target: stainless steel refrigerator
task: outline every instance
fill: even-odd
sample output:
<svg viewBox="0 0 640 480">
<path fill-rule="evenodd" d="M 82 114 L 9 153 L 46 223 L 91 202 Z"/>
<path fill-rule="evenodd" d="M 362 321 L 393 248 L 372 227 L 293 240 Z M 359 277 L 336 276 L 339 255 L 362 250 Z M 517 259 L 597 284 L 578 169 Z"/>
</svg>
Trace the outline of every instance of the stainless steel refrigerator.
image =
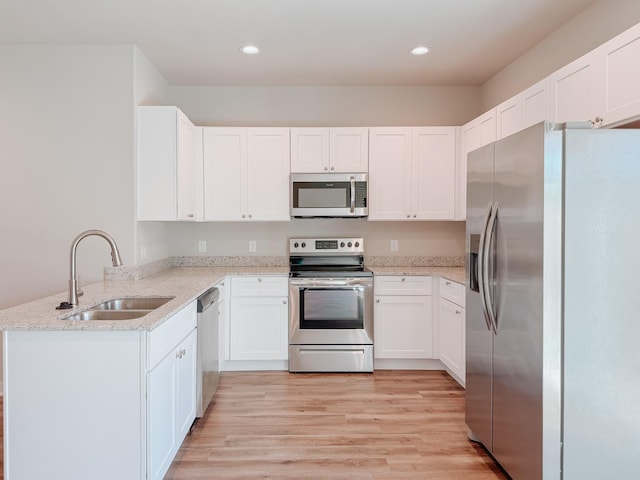
<svg viewBox="0 0 640 480">
<path fill-rule="evenodd" d="M 467 272 L 466 371 L 466 420 L 471 439 L 481 442 L 514 480 L 581 480 L 611 478 L 640 479 L 640 130 L 586 128 L 582 125 L 558 125 L 545 122 L 469 153 L 466 176 L 468 180 L 466 238 Z"/>
</svg>

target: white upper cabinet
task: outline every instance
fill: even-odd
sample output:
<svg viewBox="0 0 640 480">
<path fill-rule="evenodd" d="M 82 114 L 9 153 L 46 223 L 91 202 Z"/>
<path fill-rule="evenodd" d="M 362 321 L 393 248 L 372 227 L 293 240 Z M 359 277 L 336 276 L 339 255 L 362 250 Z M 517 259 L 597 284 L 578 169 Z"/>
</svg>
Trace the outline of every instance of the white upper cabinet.
<svg viewBox="0 0 640 480">
<path fill-rule="evenodd" d="M 255 128 L 205 127 L 203 132 L 204 180 L 204 219 L 209 221 L 290 221 L 289 206 L 289 128 Z"/>
<path fill-rule="evenodd" d="M 602 45 L 598 50 L 599 58 L 599 110 L 603 125 L 609 126 L 621 123 L 625 120 L 637 119 L 640 115 L 640 23 Z"/>
<path fill-rule="evenodd" d="M 369 197 L 370 195 L 369 220 L 453 220 L 455 201 L 456 127 L 423 127 L 419 128 L 397 127 L 370 128 Z"/>
<path fill-rule="evenodd" d="M 197 129 L 181 111 L 173 106 L 137 106 L 137 220 L 167 221 L 184 220 L 201 220 L 202 189 L 198 188 L 202 178 L 202 169 L 201 158 L 197 153 Z"/>
<path fill-rule="evenodd" d="M 599 122 L 597 99 L 597 80 L 598 70 L 597 66 L 598 58 L 597 51 L 594 50 L 574 61 L 550 75 L 549 80 L 550 121 L 557 122 L 590 121 L 595 124 Z"/>
<path fill-rule="evenodd" d="M 496 107 L 496 113 L 497 139 L 503 138 L 549 118 L 549 92 L 547 78 L 531 87 L 502 103 Z"/>
<path fill-rule="evenodd" d="M 497 109 L 493 108 L 461 127 L 458 152 L 456 160 L 456 167 L 455 180 L 456 184 L 455 193 L 455 209 L 454 220 L 466 220 L 466 214 L 467 165 L 467 154 L 472 151 L 496 140 L 497 132 Z"/>
<path fill-rule="evenodd" d="M 338 127 L 340 128 L 291 128 L 291 173 L 366 173 L 368 169 L 368 128 Z"/>
</svg>

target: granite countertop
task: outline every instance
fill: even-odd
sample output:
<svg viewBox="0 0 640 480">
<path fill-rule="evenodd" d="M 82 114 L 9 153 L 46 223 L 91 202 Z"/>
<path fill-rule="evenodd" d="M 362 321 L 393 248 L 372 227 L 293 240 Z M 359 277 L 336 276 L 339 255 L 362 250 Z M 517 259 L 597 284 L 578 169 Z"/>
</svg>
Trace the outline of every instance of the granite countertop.
<svg viewBox="0 0 640 480">
<path fill-rule="evenodd" d="M 0 311 L 0 330 L 27 331 L 63 331 L 76 330 L 99 331 L 134 330 L 142 331 L 153 330 L 178 311 L 193 301 L 202 293 L 228 275 L 288 275 L 289 266 L 268 266 L 180 266 L 167 269 L 156 274 L 133 280 L 106 280 L 82 287 L 85 294 L 79 298 L 79 304 L 76 308 L 67 310 L 56 310 L 55 307 L 67 299 L 67 291 Z M 99 320 L 91 321 L 79 321 L 65 320 L 64 317 L 80 312 L 107 300 L 122 297 L 149 297 L 147 296 L 175 297 L 170 301 L 142 317 L 130 320 L 110 321 Z M 421 275 L 440 276 L 456 282 L 465 284 L 465 267 L 447 266 L 387 266 L 367 266 L 376 275 Z"/>
<path fill-rule="evenodd" d="M 55 307 L 67 299 L 67 291 L 0 311 L 0 330 L 27 331 L 63 331 L 75 330 L 98 331 L 133 330 L 145 331 L 154 329 L 178 311 L 193 301 L 202 293 L 228 275 L 288 275 L 288 267 L 253 266 L 255 267 L 181 267 L 168 269 L 160 273 L 137 280 L 107 280 L 89 285 L 82 285 L 84 295 L 79 298 L 79 304 L 76 308 L 67 310 L 56 310 Z M 150 296 L 175 297 L 170 301 L 146 315 L 137 319 L 114 321 L 74 321 L 62 319 L 72 314 L 85 310 L 101 302 L 122 296 L 129 297 L 145 297 Z"/>
<path fill-rule="evenodd" d="M 392 275 L 415 276 L 419 275 L 432 276 L 441 276 L 450 280 L 464 285 L 466 276 L 464 267 L 425 266 L 369 266 L 368 268 L 376 275 Z"/>
</svg>

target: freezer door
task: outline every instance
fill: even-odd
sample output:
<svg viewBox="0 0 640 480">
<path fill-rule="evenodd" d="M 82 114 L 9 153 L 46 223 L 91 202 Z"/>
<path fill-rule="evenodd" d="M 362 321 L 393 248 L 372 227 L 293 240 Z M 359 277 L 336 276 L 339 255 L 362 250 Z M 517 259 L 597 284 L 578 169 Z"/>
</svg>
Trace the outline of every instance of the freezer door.
<svg viewBox="0 0 640 480">
<path fill-rule="evenodd" d="M 479 240 L 485 225 L 488 207 L 493 199 L 494 144 L 490 144 L 468 154 L 467 173 L 467 209 L 466 232 L 466 270 L 468 277 L 466 283 L 466 421 L 472 439 L 481 442 L 487 449 L 492 450 L 492 428 L 491 424 L 492 410 L 491 404 L 492 386 L 492 333 L 486 321 L 478 286 L 477 269 L 480 260 L 478 254 Z"/>
<path fill-rule="evenodd" d="M 542 480 L 542 453 L 543 295 L 544 145 L 545 125 L 541 123 L 496 143 L 495 166 L 494 202 L 498 204 L 497 220 L 493 241 L 489 246 L 495 256 L 494 298 L 497 332 L 494 337 L 493 354 L 493 455 L 512 477 L 519 480 Z"/>
</svg>

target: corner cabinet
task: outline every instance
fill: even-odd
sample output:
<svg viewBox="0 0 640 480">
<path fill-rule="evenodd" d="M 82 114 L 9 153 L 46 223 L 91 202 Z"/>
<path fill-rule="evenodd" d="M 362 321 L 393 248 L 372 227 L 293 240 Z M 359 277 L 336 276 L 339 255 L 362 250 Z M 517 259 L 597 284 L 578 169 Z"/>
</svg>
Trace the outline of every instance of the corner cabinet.
<svg viewBox="0 0 640 480">
<path fill-rule="evenodd" d="M 139 106 L 137 110 L 137 220 L 150 221 L 201 220 L 202 212 L 202 167 L 201 158 L 198 152 L 198 130 L 180 110 L 173 106 Z"/>
<path fill-rule="evenodd" d="M 457 127 L 387 127 L 369 129 L 369 193 L 370 199 L 368 220 L 454 220 L 456 193 L 456 137 Z"/>
<path fill-rule="evenodd" d="M 434 345 L 434 337 L 432 307 L 432 293 L 431 276 L 374 276 L 374 359 L 433 359 Z"/>
<path fill-rule="evenodd" d="M 151 331 L 123 330 L 83 331 L 79 330 L 43 331 L 4 331 L 5 443 L 4 462 L 6 479 L 62 478 L 72 480 L 95 479 L 112 479 L 159 480 L 163 478 L 195 417 L 195 390 L 196 306 L 194 301 Z"/>
<path fill-rule="evenodd" d="M 308 128 L 291 128 L 291 173 L 368 173 L 368 127 Z"/>
<path fill-rule="evenodd" d="M 235 361 L 259 361 L 266 360 L 287 361 L 288 354 L 288 277 L 280 275 L 269 275 L 265 276 L 230 276 L 230 300 L 229 333 L 230 340 L 229 355 L 230 365 Z M 264 363 L 265 368 L 270 364 Z"/>
<path fill-rule="evenodd" d="M 203 140 L 204 186 L 204 221 L 290 221 L 289 200 L 289 128 L 246 128 L 224 127 L 204 127 L 202 130 Z"/>
<path fill-rule="evenodd" d="M 439 335 L 440 359 L 455 379 L 464 387 L 465 383 L 465 289 L 464 285 L 445 279 L 440 277 L 439 284 Z"/>
</svg>

